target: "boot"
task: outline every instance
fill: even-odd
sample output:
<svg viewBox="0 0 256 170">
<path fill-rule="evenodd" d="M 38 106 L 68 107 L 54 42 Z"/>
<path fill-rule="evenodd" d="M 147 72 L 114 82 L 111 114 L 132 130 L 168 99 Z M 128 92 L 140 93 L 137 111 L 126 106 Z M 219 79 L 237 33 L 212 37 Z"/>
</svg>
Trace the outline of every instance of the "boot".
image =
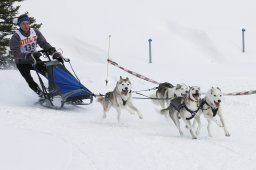
<svg viewBox="0 0 256 170">
<path fill-rule="evenodd" d="M 43 98 L 44 96 L 42 91 L 38 86 L 36 90 L 35 89 L 36 95 L 37 93 L 39 98 Z"/>
</svg>

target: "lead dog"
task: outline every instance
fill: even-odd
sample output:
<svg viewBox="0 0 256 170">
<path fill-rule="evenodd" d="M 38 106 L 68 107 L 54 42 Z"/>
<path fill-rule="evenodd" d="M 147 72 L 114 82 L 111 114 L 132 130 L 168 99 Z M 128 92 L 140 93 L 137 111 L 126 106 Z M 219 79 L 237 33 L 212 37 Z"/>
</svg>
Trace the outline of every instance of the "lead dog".
<svg viewBox="0 0 256 170">
<path fill-rule="evenodd" d="M 208 90 L 205 97 L 202 100 L 200 106 L 200 113 L 195 119 L 198 123 L 196 134 L 199 135 L 201 129 L 201 125 L 200 116 L 202 113 L 207 120 L 208 122 L 207 130 L 208 128 L 208 136 L 212 137 L 211 128 L 211 122 L 215 122 L 219 127 L 223 127 L 225 134 L 225 136 L 230 136 L 230 134 L 227 129 L 223 116 L 222 110 L 221 107 L 222 93 L 219 87 L 210 87 L 212 88 Z M 193 127 L 195 127 L 196 122 L 194 120 L 193 124 Z M 218 115 L 220 122 L 216 119 L 216 116 Z"/>
<path fill-rule="evenodd" d="M 160 110 L 162 114 L 166 114 L 167 109 L 169 111 L 169 115 L 178 129 L 181 136 L 183 133 L 181 130 L 180 126 L 179 117 L 182 119 L 188 128 L 193 139 L 197 139 L 197 137 L 192 127 L 190 120 L 196 116 L 197 115 L 200 108 L 200 87 L 196 86 L 191 86 L 193 87 L 190 87 L 188 94 L 186 97 L 178 97 L 172 100 L 168 108 Z"/>
<path fill-rule="evenodd" d="M 132 86 L 130 81 L 129 78 L 123 79 L 120 75 L 120 79 L 117 83 L 116 86 L 113 91 L 106 93 L 105 96 L 98 97 L 97 101 L 101 103 L 103 107 L 103 118 L 106 118 L 106 112 L 108 112 L 112 106 L 113 107 L 114 107 L 118 113 L 117 116 L 118 121 L 120 121 L 121 109 L 125 109 L 131 113 L 132 114 L 137 113 L 140 119 L 144 118 L 143 117 L 136 107 L 133 105 L 132 100 L 131 88 Z"/>
</svg>

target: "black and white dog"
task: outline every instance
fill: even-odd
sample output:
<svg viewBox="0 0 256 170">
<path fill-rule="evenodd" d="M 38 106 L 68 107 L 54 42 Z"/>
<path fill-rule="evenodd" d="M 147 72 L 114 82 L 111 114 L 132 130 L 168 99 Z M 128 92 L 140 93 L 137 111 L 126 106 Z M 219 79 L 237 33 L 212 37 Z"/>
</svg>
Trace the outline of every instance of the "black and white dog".
<svg viewBox="0 0 256 170">
<path fill-rule="evenodd" d="M 186 96 L 189 90 L 189 87 L 186 85 L 182 83 L 175 86 L 174 86 L 171 84 L 166 82 L 164 83 L 159 84 L 158 89 L 156 92 L 156 98 L 158 98 L 158 100 L 153 99 L 155 100 L 152 101 L 156 104 L 160 104 L 160 105 L 162 108 L 163 109 L 169 106 L 171 100 L 175 98 L 176 97 L 182 97 Z M 152 97 L 154 97 L 153 95 Z"/>
</svg>

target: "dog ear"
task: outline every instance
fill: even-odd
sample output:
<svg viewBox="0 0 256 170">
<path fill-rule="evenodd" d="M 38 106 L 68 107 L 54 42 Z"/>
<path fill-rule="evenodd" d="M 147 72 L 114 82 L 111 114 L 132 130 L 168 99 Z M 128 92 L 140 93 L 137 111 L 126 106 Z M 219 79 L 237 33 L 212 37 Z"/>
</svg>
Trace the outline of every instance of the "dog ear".
<svg viewBox="0 0 256 170">
<path fill-rule="evenodd" d="M 179 84 L 177 84 L 175 89 L 177 90 L 181 88 L 181 85 Z"/>
<path fill-rule="evenodd" d="M 127 76 L 125 80 L 128 81 L 129 81 L 129 78 Z"/>
<path fill-rule="evenodd" d="M 120 78 L 121 81 L 123 79 L 121 75 Z"/>
<path fill-rule="evenodd" d="M 221 91 L 221 90 L 218 86 L 217 89 Z"/>
</svg>

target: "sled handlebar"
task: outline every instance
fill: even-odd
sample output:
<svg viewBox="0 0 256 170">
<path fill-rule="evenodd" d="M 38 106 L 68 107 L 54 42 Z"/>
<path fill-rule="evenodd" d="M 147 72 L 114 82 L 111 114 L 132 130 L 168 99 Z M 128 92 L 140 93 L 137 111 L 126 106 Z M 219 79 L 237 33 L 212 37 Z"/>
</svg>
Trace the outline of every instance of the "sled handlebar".
<svg viewBox="0 0 256 170">
<path fill-rule="evenodd" d="M 32 54 L 31 52 L 31 57 L 33 61 L 33 64 L 45 63 L 45 61 L 37 61 L 34 55 L 34 51 Z M 53 53 L 52 56 L 56 53 L 57 53 L 61 54 L 59 55 L 63 61 L 68 62 L 70 62 L 70 59 L 68 58 L 64 58 L 61 53 L 56 51 L 56 52 Z M 49 60 L 50 62 L 51 60 L 47 51 L 43 50 L 38 50 L 40 51 L 35 51 L 37 52 L 45 54 Z"/>
<path fill-rule="evenodd" d="M 52 56 L 57 53 L 60 54 L 60 58 L 61 57 L 63 61 L 68 62 L 71 60 L 68 58 L 64 58 L 61 53 L 56 51 L 56 52 L 53 53 Z"/>
<path fill-rule="evenodd" d="M 61 58 L 62 58 L 63 61 L 68 62 L 71 60 L 68 58 L 64 58 L 62 54 L 59 52 L 57 51 L 53 53 L 52 56 L 57 53 L 59 53 Z M 43 50 L 40 50 L 36 52 L 44 53 L 47 57 L 49 57 L 49 53 L 48 55 L 47 51 Z"/>
</svg>

